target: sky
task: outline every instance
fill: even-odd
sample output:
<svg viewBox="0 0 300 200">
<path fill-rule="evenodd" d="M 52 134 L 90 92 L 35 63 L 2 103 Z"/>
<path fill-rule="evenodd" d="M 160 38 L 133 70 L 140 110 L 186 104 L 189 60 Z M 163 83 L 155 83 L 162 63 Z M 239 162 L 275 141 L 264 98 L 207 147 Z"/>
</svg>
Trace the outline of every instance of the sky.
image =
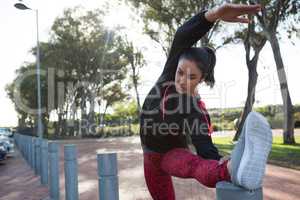
<svg viewBox="0 0 300 200">
<path fill-rule="evenodd" d="M 35 13 L 28 10 L 24 11 L 16 9 L 13 5 L 18 1 L 10 0 L 0 0 L 0 24 L 1 28 L 0 35 L 0 64 L 1 68 L 0 79 L 0 102 L 2 114 L 0 117 L 0 126 L 13 126 L 17 124 L 17 116 L 13 105 L 7 96 L 5 90 L 5 85 L 11 82 L 15 77 L 15 70 L 19 68 L 25 61 L 34 61 L 34 57 L 28 52 L 32 47 L 36 45 L 36 28 Z M 245 60 L 245 54 L 244 47 L 240 44 L 235 45 L 229 45 L 217 50 L 217 61 L 215 71 L 216 87 L 212 90 L 205 86 L 199 86 L 199 92 L 209 109 L 216 107 L 222 108 L 243 106 L 247 93 L 247 82 L 248 78 Z M 105 19 L 105 24 L 122 25 L 127 27 L 125 34 L 143 51 L 147 64 L 141 71 L 141 77 L 142 83 L 139 88 L 142 102 L 162 71 L 165 60 L 166 59 L 162 50 L 159 45 L 152 41 L 146 36 L 142 34 L 142 25 L 136 20 L 138 19 L 130 9 L 123 5 L 119 6 L 114 3 L 114 1 L 109 1 L 113 4 L 113 8 Z M 282 104 L 275 63 L 269 43 L 267 43 L 261 53 L 258 65 L 259 80 L 257 86 L 256 97 L 257 101 L 255 106 L 261 106 L 271 104 Z M 87 9 L 102 8 L 104 1 L 86 0 L 45 0 L 41 1 L 35 0 L 24 0 L 23 3 L 32 8 L 39 10 L 39 31 L 40 41 L 47 41 L 49 38 L 49 32 L 52 24 L 57 16 L 61 16 L 64 9 L 80 5 Z M 296 57 L 300 55 L 300 43 L 299 38 L 293 37 L 294 46 L 283 34 L 280 45 L 283 61 L 285 65 L 291 97 L 293 104 L 300 104 L 300 96 L 298 78 L 300 70 L 299 62 Z M 239 26 L 238 23 L 233 26 Z"/>
</svg>

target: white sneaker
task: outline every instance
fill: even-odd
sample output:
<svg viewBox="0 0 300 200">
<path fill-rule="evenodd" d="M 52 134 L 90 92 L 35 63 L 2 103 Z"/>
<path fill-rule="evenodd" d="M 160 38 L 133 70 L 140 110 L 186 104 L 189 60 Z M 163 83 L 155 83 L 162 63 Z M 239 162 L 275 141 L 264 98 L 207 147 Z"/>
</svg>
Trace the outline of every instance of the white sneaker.
<svg viewBox="0 0 300 200">
<path fill-rule="evenodd" d="M 269 124 L 265 118 L 260 114 L 256 112 L 250 112 L 247 117 L 244 124 L 240 137 L 232 152 L 231 157 L 231 181 L 235 184 L 243 187 L 250 190 L 253 190 L 261 187 L 265 171 L 267 161 L 272 145 L 272 132 Z"/>
</svg>

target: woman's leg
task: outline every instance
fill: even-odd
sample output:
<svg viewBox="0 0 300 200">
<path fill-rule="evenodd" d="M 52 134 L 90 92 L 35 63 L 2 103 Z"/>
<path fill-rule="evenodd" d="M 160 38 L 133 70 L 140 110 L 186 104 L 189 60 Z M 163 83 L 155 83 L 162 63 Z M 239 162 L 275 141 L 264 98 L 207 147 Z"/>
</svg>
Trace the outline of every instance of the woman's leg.
<svg viewBox="0 0 300 200">
<path fill-rule="evenodd" d="M 161 162 L 163 155 L 164 154 L 149 152 L 145 152 L 143 153 L 144 157 L 144 174 L 147 186 L 150 193 L 153 199 L 154 200 L 175 200 L 175 194 L 171 177 L 168 173 L 164 172 L 161 168 Z"/>
<path fill-rule="evenodd" d="M 217 160 L 208 160 L 204 159 L 197 155 L 192 154 L 188 149 L 180 148 L 175 148 L 164 154 L 161 164 L 162 169 L 167 173 L 172 176 L 183 178 L 194 178 L 204 185 L 208 187 L 215 187 L 218 181 L 231 181 L 231 177 L 227 168 L 227 161 L 219 165 Z"/>
</svg>

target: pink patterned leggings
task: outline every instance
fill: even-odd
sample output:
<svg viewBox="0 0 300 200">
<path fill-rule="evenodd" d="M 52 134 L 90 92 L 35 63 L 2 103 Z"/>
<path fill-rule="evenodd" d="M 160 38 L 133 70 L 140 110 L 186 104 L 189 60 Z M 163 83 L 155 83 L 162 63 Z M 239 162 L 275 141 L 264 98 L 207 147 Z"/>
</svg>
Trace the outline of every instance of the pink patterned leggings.
<svg viewBox="0 0 300 200">
<path fill-rule="evenodd" d="M 144 152 L 144 174 L 147 186 L 149 191 L 151 195 L 154 200 L 175 200 L 175 194 L 172 181 L 171 176 L 174 176 L 182 178 L 194 178 L 204 185 L 208 187 L 215 187 L 218 181 L 230 181 L 230 175 L 227 168 L 227 161 L 219 165 L 217 160 L 206 160 L 197 155 L 192 154 L 188 149 L 180 148 L 176 148 L 171 150 L 164 154 L 153 152 Z"/>
</svg>

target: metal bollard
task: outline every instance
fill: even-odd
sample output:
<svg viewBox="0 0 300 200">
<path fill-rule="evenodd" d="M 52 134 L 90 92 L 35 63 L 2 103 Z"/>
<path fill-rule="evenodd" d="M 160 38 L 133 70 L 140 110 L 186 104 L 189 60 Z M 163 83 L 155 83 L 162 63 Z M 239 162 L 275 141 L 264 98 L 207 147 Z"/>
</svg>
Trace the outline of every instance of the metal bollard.
<svg viewBox="0 0 300 200">
<path fill-rule="evenodd" d="M 18 136 L 20 135 L 16 136 L 16 140 L 18 145 L 19 152 L 20 150 L 20 136 Z"/>
<path fill-rule="evenodd" d="M 48 144 L 47 140 L 42 140 L 41 150 L 42 154 L 41 159 L 41 184 L 43 185 L 47 185 L 48 183 Z"/>
<path fill-rule="evenodd" d="M 224 181 L 220 181 L 222 182 L 218 182 L 216 186 L 216 192 L 217 200 L 263 200 L 263 192 L 262 188 L 257 189 L 252 191 L 247 190 L 243 188 L 232 184 L 232 183 Z"/>
<path fill-rule="evenodd" d="M 15 146 L 18 147 L 17 142 L 17 133 L 15 133 L 14 135 L 13 133 L 13 138 Z"/>
<path fill-rule="evenodd" d="M 98 169 L 98 173 L 99 195 L 100 200 L 118 200 L 119 198 L 118 183 L 118 177 L 117 158 L 117 154 L 115 153 L 111 153 L 109 154 L 97 154 Z"/>
<path fill-rule="evenodd" d="M 30 161 L 29 158 L 29 152 L 30 154 L 29 145 L 29 136 L 26 136 L 26 157 L 27 163 L 28 165 Z"/>
<path fill-rule="evenodd" d="M 23 152 L 24 155 L 23 156 L 26 162 L 26 136 L 23 136 L 23 150 L 24 154 Z"/>
<path fill-rule="evenodd" d="M 35 138 L 33 137 L 31 137 L 31 164 L 33 171 L 35 168 Z"/>
<path fill-rule="evenodd" d="M 31 160 L 30 151 L 30 136 L 28 136 L 27 139 L 27 156 L 28 164 L 30 165 Z"/>
<path fill-rule="evenodd" d="M 20 142 L 19 144 L 20 139 L 19 141 L 20 138 L 20 135 L 18 133 L 16 136 L 17 145 L 19 149 L 20 147 Z"/>
<path fill-rule="evenodd" d="M 31 162 L 32 164 L 31 157 L 31 136 L 29 136 L 27 140 L 28 144 L 28 163 L 31 168 Z"/>
<path fill-rule="evenodd" d="M 21 136 L 19 136 L 18 140 L 19 146 L 19 150 L 22 155 L 22 149 Z"/>
<path fill-rule="evenodd" d="M 27 140 L 28 142 L 28 138 L 26 135 L 24 138 L 24 144 L 25 150 L 24 148 L 25 152 L 25 159 L 27 162 L 28 164 L 28 144 Z"/>
<path fill-rule="evenodd" d="M 27 162 L 26 157 L 26 136 L 23 136 L 23 148 L 24 154 L 24 158 Z"/>
<path fill-rule="evenodd" d="M 38 152 L 38 138 L 35 138 L 34 141 L 34 153 L 33 151 L 34 155 L 34 165 L 35 163 L 34 168 L 35 174 L 38 175 L 38 163 L 37 158 L 38 160 L 38 154 L 37 156 Z"/>
<path fill-rule="evenodd" d="M 66 200 L 78 200 L 78 176 L 77 157 L 76 146 L 71 144 L 72 145 L 64 145 L 64 158 L 65 178 L 65 186 Z"/>
<path fill-rule="evenodd" d="M 15 140 L 17 147 L 19 150 L 20 152 L 20 147 L 19 138 L 19 134 L 18 134 L 16 135 L 15 136 Z"/>
<path fill-rule="evenodd" d="M 26 136 L 23 136 L 23 153 L 24 155 L 23 156 L 26 161 Z"/>
<path fill-rule="evenodd" d="M 22 157 L 23 155 L 23 137 L 21 135 L 20 140 L 20 150 Z"/>
<path fill-rule="evenodd" d="M 59 147 L 58 143 L 54 142 L 50 142 L 48 145 L 49 155 L 49 185 L 50 199 L 53 200 L 59 200 L 59 159 Z"/>
<path fill-rule="evenodd" d="M 21 149 L 22 153 L 23 158 L 25 154 L 24 155 L 24 151 L 25 147 L 24 149 L 25 144 L 24 140 L 24 136 L 22 136 L 21 139 L 21 144 L 22 148 L 21 146 L 22 151 Z"/>
<path fill-rule="evenodd" d="M 19 150 L 18 138 L 18 134 L 16 132 L 13 136 L 15 143 L 16 146 Z"/>
<path fill-rule="evenodd" d="M 41 139 L 39 138 L 37 138 L 36 143 L 36 153 L 35 151 L 36 155 L 36 173 L 37 175 L 41 175 Z"/>
<path fill-rule="evenodd" d="M 24 153 L 23 158 L 24 156 L 25 161 L 27 161 L 26 158 L 26 136 L 23 136 L 23 149 Z"/>
</svg>

